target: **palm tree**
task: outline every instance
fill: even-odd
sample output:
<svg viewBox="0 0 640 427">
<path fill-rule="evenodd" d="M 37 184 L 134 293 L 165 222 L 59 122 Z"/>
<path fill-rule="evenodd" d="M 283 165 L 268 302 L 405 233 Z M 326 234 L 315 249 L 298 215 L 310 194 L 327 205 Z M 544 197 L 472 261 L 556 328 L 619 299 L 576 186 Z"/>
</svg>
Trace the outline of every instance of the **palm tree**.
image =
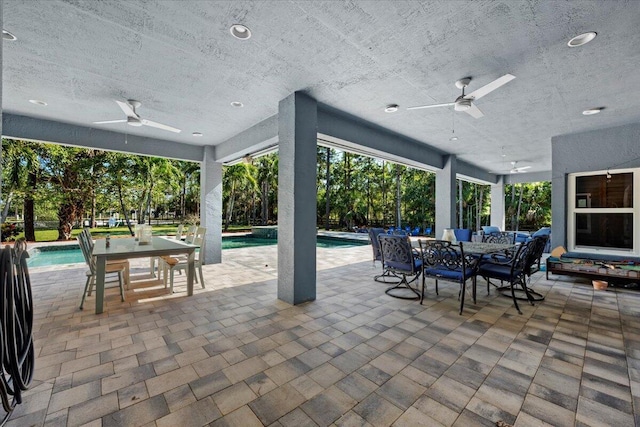
<svg viewBox="0 0 640 427">
<path fill-rule="evenodd" d="M 227 230 L 232 220 L 235 204 L 235 200 L 239 189 L 245 190 L 246 189 L 257 189 L 257 183 L 251 173 L 251 169 L 252 165 L 245 163 L 235 165 L 226 167 L 224 171 L 224 176 L 223 180 L 227 183 L 227 205 L 224 230 Z"/>
</svg>

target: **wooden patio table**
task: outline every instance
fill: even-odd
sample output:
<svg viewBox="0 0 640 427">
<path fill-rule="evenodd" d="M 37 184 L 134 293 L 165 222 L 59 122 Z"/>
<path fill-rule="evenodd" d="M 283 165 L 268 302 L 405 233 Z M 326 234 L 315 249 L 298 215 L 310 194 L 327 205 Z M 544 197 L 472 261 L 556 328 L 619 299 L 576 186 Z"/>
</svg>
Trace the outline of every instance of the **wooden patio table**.
<svg viewBox="0 0 640 427">
<path fill-rule="evenodd" d="M 187 280 L 187 296 L 193 295 L 195 250 L 200 246 L 189 244 L 172 238 L 160 237 L 154 236 L 149 244 L 140 244 L 135 238 L 121 238 L 111 239 L 109 248 L 106 247 L 106 239 L 97 240 L 94 245 L 93 254 L 96 258 L 96 314 L 103 313 L 106 261 L 112 259 L 125 259 L 134 258 L 153 257 L 165 255 L 184 254 L 188 255 Z"/>
</svg>

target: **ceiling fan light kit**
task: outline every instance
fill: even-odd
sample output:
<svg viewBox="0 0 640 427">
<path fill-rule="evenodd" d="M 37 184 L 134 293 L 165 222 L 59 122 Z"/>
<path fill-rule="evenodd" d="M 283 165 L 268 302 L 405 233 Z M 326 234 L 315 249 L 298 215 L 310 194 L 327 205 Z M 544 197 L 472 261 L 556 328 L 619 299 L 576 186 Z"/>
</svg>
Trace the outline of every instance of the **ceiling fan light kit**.
<svg viewBox="0 0 640 427">
<path fill-rule="evenodd" d="M 127 117 L 127 124 L 135 127 L 139 127 L 142 126 L 142 122 L 138 118 L 134 117 Z"/>
</svg>

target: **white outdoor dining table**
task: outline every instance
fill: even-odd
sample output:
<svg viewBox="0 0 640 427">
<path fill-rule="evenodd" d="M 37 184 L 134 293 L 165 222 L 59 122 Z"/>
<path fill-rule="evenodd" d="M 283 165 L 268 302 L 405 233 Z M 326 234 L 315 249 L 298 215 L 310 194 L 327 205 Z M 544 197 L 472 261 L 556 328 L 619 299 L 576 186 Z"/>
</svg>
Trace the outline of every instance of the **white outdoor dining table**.
<svg viewBox="0 0 640 427">
<path fill-rule="evenodd" d="M 133 238 L 121 238 L 111 239 L 109 248 L 106 247 L 106 239 L 97 240 L 94 245 L 93 254 L 96 258 L 96 314 L 103 313 L 106 261 L 108 260 L 149 257 L 153 257 L 165 255 L 184 254 L 188 255 L 187 280 L 187 295 L 193 295 L 194 267 L 195 251 L 198 247 L 197 245 L 189 244 L 182 242 L 172 238 L 158 237 L 152 237 L 151 243 L 147 244 L 140 244 Z"/>
</svg>

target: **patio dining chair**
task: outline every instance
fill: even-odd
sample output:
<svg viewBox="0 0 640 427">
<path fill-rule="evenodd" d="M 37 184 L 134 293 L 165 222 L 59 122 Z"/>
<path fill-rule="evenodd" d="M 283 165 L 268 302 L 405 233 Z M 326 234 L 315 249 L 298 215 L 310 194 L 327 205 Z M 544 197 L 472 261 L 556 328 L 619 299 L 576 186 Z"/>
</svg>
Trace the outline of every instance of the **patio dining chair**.
<svg viewBox="0 0 640 427">
<path fill-rule="evenodd" d="M 155 277 L 156 265 L 156 260 L 158 263 L 158 269 L 159 271 L 162 266 L 162 260 L 158 257 L 151 257 L 150 260 L 150 272 L 153 277 Z M 175 239 L 182 242 L 184 226 L 183 224 L 179 224 L 176 231 Z"/>
<path fill-rule="evenodd" d="M 176 240 L 182 240 L 183 235 L 184 225 L 183 224 L 179 224 L 176 231 Z"/>
<path fill-rule="evenodd" d="M 125 265 L 125 269 L 123 278 L 126 289 L 129 289 L 130 283 L 130 265 L 129 260 L 125 259 L 119 259 L 115 260 L 107 260 L 107 265 L 111 264 L 120 265 Z M 93 254 L 94 242 L 92 235 L 89 228 L 84 228 L 80 234 L 85 236 L 85 240 L 87 245 L 89 249 L 89 253 Z M 89 296 L 91 293 L 89 291 Z"/>
<path fill-rule="evenodd" d="M 519 314 L 522 314 L 517 301 L 519 299 L 525 299 L 534 305 L 535 298 L 527 284 L 527 273 L 535 261 L 533 253 L 539 242 L 533 240 L 519 245 L 515 252 L 506 251 L 502 254 L 493 256 L 487 260 L 482 262 L 478 271 L 478 275 L 482 276 L 487 282 L 487 292 L 489 292 L 491 279 L 494 279 L 509 283 L 509 286 L 497 286 L 499 292 L 505 295 L 505 292 L 510 290 L 514 305 Z M 518 297 L 516 293 L 524 293 L 525 297 Z"/>
<path fill-rule="evenodd" d="M 88 230 L 83 230 L 77 237 L 82 254 L 89 269 L 86 273 L 87 279 L 85 284 L 79 309 L 82 310 L 87 295 L 91 295 L 92 289 L 95 284 L 97 269 L 95 259 L 92 255 L 92 247 L 93 243 L 89 236 L 90 236 Z M 125 302 L 124 287 L 124 277 L 129 268 L 128 261 L 122 262 L 111 262 L 106 265 L 105 275 L 117 273 L 117 278 L 119 285 L 121 301 Z"/>
<path fill-rule="evenodd" d="M 176 271 L 180 272 L 188 268 L 188 258 L 185 256 L 162 256 L 164 285 L 167 286 L 167 274 L 169 277 L 170 292 L 173 293 L 174 279 L 174 274 Z M 196 227 L 196 230 L 193 234 L 193 239 L 189 243 L 200 246 L 200 250 L 195 253 L 194 267 L 197 271 L 200 278 L 200 284 L 204 290 L 205 286 L 202 269 L 204 253 L 205 253 L 205 239 L 206 227 Z M 199 278 L 194 273 L 194 278 L 197 284 Z"/>
<path fill-rule="evenodd" d="M 378 236 L 382 260 L 383 268 L 391 272 L 402 279 L 394 286 L 385 289 L 385 293 L 393 297 L 404 299 L 410 299 L 415 300 L 420 298 L 420 294 L 417 288 L 412 287 L 411 283 L 415 282 L 420 276 L 422 272 L 422 261 L 420 256 L 416 256 L 411 246 L 410 241 L 407 236 L 393 235 L 384 235 L 382 234 Z M 396 292 L 399 289 L 406 289 L 412 292 L 408 294 L 402 291 Z M 411 280 L 406 279 L 413 276 Z"/>
<path fill-rule="evenodd" d="M 458 283 L 460 287 L 458 295 L 460 302 L 460 307 L 459 314 L 462 314 L 465 298 L 465 293 L 467 281 L 471 279 L 473 300 L 475 305 L 476 299 L 476 277 L 479 259 L 477 257 L 465 254 L 463 243 L 454 244 L 448 241 L 440 240 L 429 240 L 425 241 L 420 239 L 419 242 L 421 250 L 423 263 L 423 285 L 421 294 L 420 305 L 424 300 L 425 280 L 426 276 L 435 279 L 435 286 L 436 294 L 438 294 L 438 280 L 444 280 Z"/>
<path fill-rule="evenodd" d="M 385 269 L 384 265 L 382 262 L 382 254 L 380 250 L 380 245 L 378 236 L 386 234 L 383 228 L 369 228 L 368 232 L 372 247 L 373 253 L 373 262 L 375 267 L 375 261 L 380 261 L 382 266 L 382 274 L 374 276 L 374 280 L 382 283 L 393 284 L 399 283 L 401 281 L 401 277 L 397 275 L 392 271 L 388 269 Z"/>
<path fill-rule="evenodd" d="M 516 234 L 512 232 L 500 231 L 498 232 L 492 232 L 484 234 L 482 238 L 482 243 L 489 243 L 510 244 L 515 244 L 515 240 Z"/>
</svg>

